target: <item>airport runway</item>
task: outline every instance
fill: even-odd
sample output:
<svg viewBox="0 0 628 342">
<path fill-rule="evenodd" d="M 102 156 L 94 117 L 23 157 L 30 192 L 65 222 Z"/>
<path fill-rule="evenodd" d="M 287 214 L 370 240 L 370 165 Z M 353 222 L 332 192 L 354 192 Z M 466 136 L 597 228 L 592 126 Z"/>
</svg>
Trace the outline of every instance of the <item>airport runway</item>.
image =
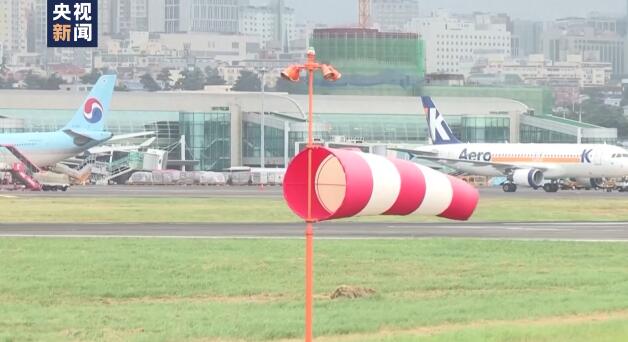
<svg viewBox="0 0 628 342">
<path fill-rule="evenodd" d="M 443 237 L 498 239 L 555 240 L 609 241 L 628 241 L 628 222 L 593 223 L 589 222 L 499 223 L 420 223 L 416 224 L 400 223 L 344 223 L 327 222 L 315 225 L 315 234 L 317 238 L 355 239 L 376 238 L 418 238 Z M 64 237 L 126 237 L 183 238 L 301 238 L 303 234 L 303 223 L 269 224 L 251 223 L 247 224 L 197 223 L 167 224 L 158 223 L 110 224 L 28 224 L 10 224 L 2 223 L 0 227 L 0 237 L 21 236 Z"/>
<path fill-rule="evenodd" d="M 258 186 L 146 186 L 112 185 L 110 186 L 74 186 L 66 192 L 43 192 L 21 191 L 0 191 L 0 197 L 35 197 L 68 198 L 76 197 L 80 198 L 127 197 L 159 198 L 164 197 L 219 198 L 231 197 L 242 198 L 274 197 L 281 198 L 283 190 L 281 186 L 267 186 L 262 189 Z M 515 193 L 505 193 L 499 188 L 480 188 L 481 198 L 502 198 L 506 199 L 515 198 L 628 198 L 628 193 L 614 191 L 610 193 L 599 190 L 578 190 L 560 191 L 556 193 L 547 193 L 542 190 L 534 190 L 527 188 L 521 188 Z"/>
</svg>

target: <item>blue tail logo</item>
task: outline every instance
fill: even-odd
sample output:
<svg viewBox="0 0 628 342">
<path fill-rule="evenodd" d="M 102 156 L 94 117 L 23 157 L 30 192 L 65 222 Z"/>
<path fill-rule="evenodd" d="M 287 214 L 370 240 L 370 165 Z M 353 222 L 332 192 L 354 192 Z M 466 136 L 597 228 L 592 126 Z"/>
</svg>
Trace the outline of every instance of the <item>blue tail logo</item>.
<svg viewBox="0 0 628 342">
<path fill-rule="evenodd" d="M 445 121 L 443 115 L 438 110 L 430 97 L 427 96 L 421 97 L 422 103 L 427 119 L 428 129 L 431 140 L 435 145 L 444 144 L 454 144 L 461 143 L 454 135 L 450 128 Z"/>
<path fill-rule="evenodd" d="M 86 131 L 104 131 L 104 122 L 109 109 L 112 96 L 114 89 L 116 79 L 116 75 L 103 75 L 98 80 L 80 107 L 76 111 L 72 119 L 62 130 L 68 129 Z"/>
</svg>

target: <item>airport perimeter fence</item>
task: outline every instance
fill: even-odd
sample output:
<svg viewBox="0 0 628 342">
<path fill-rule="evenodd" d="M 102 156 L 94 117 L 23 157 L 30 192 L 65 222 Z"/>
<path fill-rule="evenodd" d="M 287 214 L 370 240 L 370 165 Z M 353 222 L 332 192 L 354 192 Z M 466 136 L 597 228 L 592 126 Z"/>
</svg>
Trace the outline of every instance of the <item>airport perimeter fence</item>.
<svg viewBox="0 0 628 342">
<path fill-rule="evenodd" d="M 277 172 L 224 172 L 196 171 L 159 170 L 153 171 L 139 171 L 132 174 L 126 184 L 131 185 L 258 185 L 262 184 L 267 185 L 282 185 L 283 181 L 283 173 Z"/>
</svg>

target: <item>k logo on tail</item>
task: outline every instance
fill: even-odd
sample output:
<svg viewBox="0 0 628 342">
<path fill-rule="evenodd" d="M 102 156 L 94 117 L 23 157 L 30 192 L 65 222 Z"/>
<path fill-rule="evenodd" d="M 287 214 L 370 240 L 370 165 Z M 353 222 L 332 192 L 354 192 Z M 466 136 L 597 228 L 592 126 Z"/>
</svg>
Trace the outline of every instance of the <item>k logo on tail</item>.
<svg viewBox="0 0 628 342">
<path fill-rule="evenodd" d="M 437 145 L 440 144 L 456 144 L 461 142 L 456 138 L 444 119 L 443 115 L 438 110 L 430 97 L 422 97 L 422 103 L 427 117 L 428 131 L 433 144 Z"/>
</svg>

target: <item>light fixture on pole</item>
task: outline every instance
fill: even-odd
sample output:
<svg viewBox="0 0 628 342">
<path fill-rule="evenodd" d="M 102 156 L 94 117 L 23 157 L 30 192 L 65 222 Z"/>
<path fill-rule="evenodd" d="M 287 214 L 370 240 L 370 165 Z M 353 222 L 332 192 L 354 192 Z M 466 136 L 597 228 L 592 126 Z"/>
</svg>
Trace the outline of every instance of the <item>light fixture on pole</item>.
<svg viewBox="0 0 628 342">
<path fill-rule="evenodd" d="M 320 64 L 316 62 L 314 48 L 309 48 L 307 52 L 307 60 L 305 64 L 299 65 L 290 65 L 281 72 L 281 77 L 289 81 L 294 82 L 299 81 L 301 70 L 307 70 L 308 76 L 308 138 L 307 147 L 308 151 L 307 162 L 307 207 L 306 228 L 305 232 L 306 242 L 305 302 L 305 342 L 311 342 L 313 337 L 312 329 L 313 315 L 313 231 L 312 225 L 315 220 L 312 217 L 312 167 L 313 129 L 313 85 L 314 71 L 320 69 L 325 80 L 331 81 L 335 81 L 341 78 L 341 73 L 331 66 L 326 64 Z"/>
</svg>

